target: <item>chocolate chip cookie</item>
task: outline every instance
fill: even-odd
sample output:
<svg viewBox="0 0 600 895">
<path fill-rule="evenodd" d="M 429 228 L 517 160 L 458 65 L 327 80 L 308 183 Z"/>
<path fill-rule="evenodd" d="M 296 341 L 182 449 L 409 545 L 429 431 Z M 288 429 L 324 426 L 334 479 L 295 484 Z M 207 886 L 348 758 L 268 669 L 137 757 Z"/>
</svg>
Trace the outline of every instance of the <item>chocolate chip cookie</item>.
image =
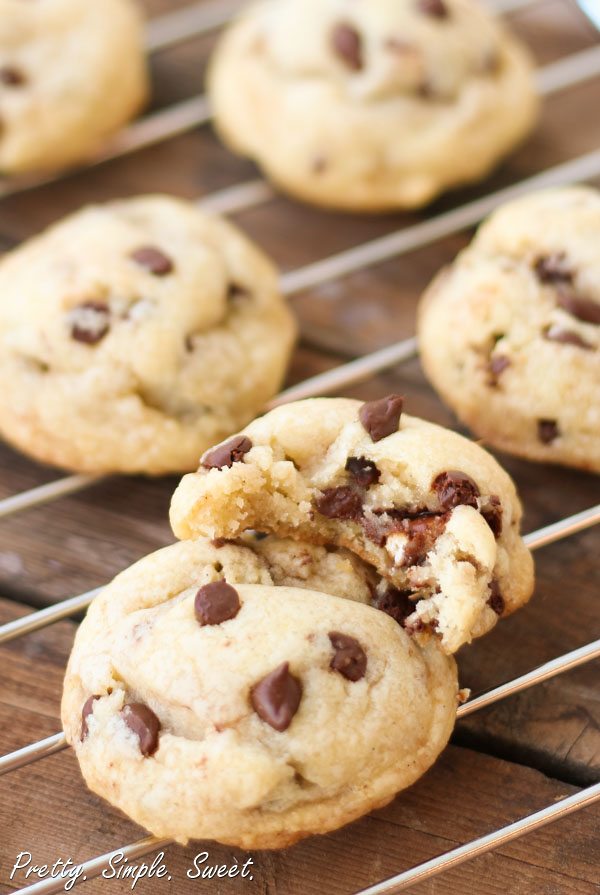
<svg viewBox="0 0 600 895">
<path fill-rule="evenodd" d="M 206 452 L 196 473 L 185 476 L 173 497 L 170 518 L 177 538 L 236 537 L 247 529 L 256 529 L 317 544 L 333 544 L 347 548 L 376 569 L 380 579 L 372 601 L 422 640 L 434 635 L 449 653 L 492 628 L 500 615 L 509 614 L 528 600 L 533 588 L 533 564 L 520 535 L 521 509 L 512 481 L 489 454 L 476 444 L 438 426 L 402 414 L 402 399 L 395 395 L 366 404 L 346 399 L 312 399 L 280 407 L 252 423 L 239 435 Z"/>
<path fill-rule="evenodd" d="M 588 187 L 572 187 L 541 192 L 505 205 L 483 225 L 470 246 L 434 280 L 423 298 L 419 318 L 419 342 L 424 368 L 434 386 L 456 413 L 477 435 L 498 448 L 533 460 L 570 465 L 600 473 L 600 254 L 600 192 Z"/>
<path fill-rule="evenodd" d="M 185 843 L 189 839 L 212 839 L 244 848 L 283 848 L 306 835 L 330 831 L 391 800 L 429 767 L 447 743 L 455 718 L 457 698 L 456 664 L 433 641 L 421 648 L 390 616 L 358 601 L 322 592 L 320 582 L 340 584 L 324 556 L 338 553 L 305 545 L 269 542 L 280 560 L 270 563 L 260 542 L 215 545 L 201 540 L 173 545 L 148 557 L 117 577 L 94 602 L 78 632 L 65 679 L 62 714 L 66 736 L 75 751 L 88 786 L 153 833 Z M 287 553 L 293 570 L 304 553 L 305 581 L 292 576 L 295 586 L 282 585 L 280 562 Z M 357 595 L 364 591 L 364 577 L 357 570 L 353 586 Z M 350 582 L 354 559 L 344 567 Z"/>
<path fill-rule="evenodd" d="M 144 197 L 83 209 L 0 260 L 0 434 L 19 448 L 40 461 L 87 473 L 120 472 L 156 474 L 194 469 L 202 452 L 256 415 L 281 386 L 295 334 L 293 318 L 280 295 L 276 271 L 260 251 L 228 223 L 201 213 L 193 204 L 163 196 Z"/>
<path fill-rule="evenodd" d="M 82 0 L 44 0 L 40 2 L 22 2 L 18 0 L 0 0 L 0 175 L 31 171 L 53 171 L 81 161 L 94 152 L 102 141 L 136 114 L 145 101 L 148 89 L 144 44 L 143 23 L 136 3 L 131 0 L 103 0 L 99 3 Z"/>
<path fill-rule="evenodd" d="M 538 113 L 529 55 L 517 40 L 477 0 L 374 0 L 344 4 L 334 0 L 262 0 L 250 6 L 221 39 L 210 70 L 209 88 L 218 130 L 233 150 L 253 158 L 278 185 L 308 202 L 343 209 L 371 211 L 422 206 L 446 189 L 482 178 L 531 131 Z"/>
</svg>

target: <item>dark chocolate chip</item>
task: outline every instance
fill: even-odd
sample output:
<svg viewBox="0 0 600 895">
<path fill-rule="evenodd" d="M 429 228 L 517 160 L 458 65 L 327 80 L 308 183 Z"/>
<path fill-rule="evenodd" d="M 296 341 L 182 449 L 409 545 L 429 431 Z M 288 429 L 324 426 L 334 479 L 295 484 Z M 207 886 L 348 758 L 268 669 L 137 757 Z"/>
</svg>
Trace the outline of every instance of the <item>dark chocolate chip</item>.
<svg viewBox="0 0 600 895">
<path fill-rule="evenodd" d="M 80 737 L 82 742 L 87 737 L 88 733 L 88 718 L 93 711 L 93 705 L 96 700 L 100 698 L 98 695 L 91 695 L 85 702 L 82 709 L 81 718 L 81 732 Z"/>
<path fill-rule="evenodd" d="M 251 295 L 250 291 L 247 288 L 236 282 L 233 282 L 229 284 L 227 295 L 228 301 L 233 301 L 239 299 L 245 299 L 250 297 Z"/>
<path fill-rule="evenodd" d="M 574 278 L 573 270 L 567 265 L 565 252 L 548 255 L 537 258 L 534 264 L 534 269 L 540 281 L 547 284 L 568 283 L 572 283 Z"/>
<path fill-rule="evenodd" d="M 345 468 L 352 476 L 358 485 L 366 489 L 375 484 L 379 481 L 381 474 L 375 463 L 363 457 L 348 457 Z"/>
<path fill-rule="evenodd" d="M 390 616 L 399 624 L 403 626 L 406 620 L 415 610 L 415 602 L 410 597 L 411 591 L 401 591 L 390 586 L 382 594 L 378 594 L 373 598 L 372 603 L 373 607 L 384 612 Z"/>
<path fill-rule="evenodd" d="M 547 419 L 540 419 L 537 424 L 539 441 L 547 445 L 552 443 L 560 436 L 560 431 L 557 423 L 555 420 Z"/>
<path fill-rule="evenodd" d="M 373 442 L 377 442 L 397 431 L 399 426 L 404 400 L 400 395 L 390 395 L 382 399 L 363 404 L 359 412 L 359 419 L 365 429 L 370 436 Z"/>
<path fill-rule="evenodd" d="M 427 555 L 433 547 L 436 541 L 444 531 L 447 521 L 447 514 L 428 514 L 414 518 L 407 518 L 401 521 L 397 531 L 407 534 L 407 541 L 404 547 L 402 563 L 403 567 L 417 566 L 425 562 Z"/>
<path fill-rule="evenodd" d="M 139 740 L 139 747 L 142 754 L 147 757 L 152 755 L 157 751 L 161 726 L 159 719 L 150 708 L 141 703 L 131 703 L 125 705 L 120 714 L 126 724 Z"/>
<path fill-rule="evenodd" d="M 543 332 L 544 338 L 548 341 L 575 346 L 587 350 L 593 350 L 593 346 L 582 338 L 577 332 L 567 329 L 556 324 L 547 327 Z"/>
<path fill-rule="evenodd" d="M 449 15 L 449 10 L 444 0 L 418 0 L 417 7 L 422 14 L 445 20 Z"/>
<path fill-rule="evenodd" d="M 214 581 L 200 588 L 195 596 L 194 609 L 196 618 L 200 625 L 218 625 L 237 616 L 241 606 L 238 593 L 233 587 L 224 581 Z"/>
<path fill-rule="evenodd" d="M 0 68 L 0 82 L 6 86 L 21 86 L 25 84 L 27 79 L 21 70 L 12 66 L 4 66 Z"/>
<path fill-rule="evenodd" d="M 487 383 L 494 387 L 498 385 L 500 375 L 511 365 L 511 360 L 503 354 L 496 354 L 489 361 L 487 368 L 489 375 Z"/>
<path fill-rule="evenodd" d="M 358 641 L 354 638 L 339 632 L 331 631 L 328 636 L 335 652 L 330 664 L 330 667 L 352 682 L 356 682 L 365 676 L 367 661 L 366 653 Z"/>
<path fill-rule="evenodd" d="M 558 305 L 574 317 L 583 322 L 600 325 L 600 303 L 594 301 L 590 299 L 576 295 L 572 290 L 566 288 L 558 290 Z"/>
<path fill-rule="evenodd" d="M 88 301 L 74 308 L 71 313 L 71 336 L 74 340 L 90 345 L 95 344 L 102 340 L 108 332 L 110 327 L 110 308 L 106 303 L 97 301 Z"/>
<path fill-rule="evenodd" d="M 288 728 L 299 707 L 302 694 L 302 687 L 300 681 L 289 672 L 289 663 L 285 662 L 257 683 L 251 691 L 250 697 L 253 708 L 260 718 L 276 730 L 282 732 Z"/>
<path fill-rule="evenodd" d="M 231 438 L 222 444 L 215 447 L 206 452 L 201 459 L 201 466 L 207 469 L 217 468 L 221 469 L 226 467 L 231 468 L 234 463 L 242 461 L 244 455 L 252 449 L 252 442 L 248 437 L 239 435 Z"/>
<path fill-rule="evenodd" d="M 315 505 L 319 513 L 329 518 L 350 520 L 360 518 L 362 511 L 362 499 L 360 494 L 351 487 L 343 486 L 333 488 L 325 489 L 319 497 L 315 500 Z"/>
<path fill-rule="evenodd" d="M 355 71 L 361 70 L 363 66 L 362 39 L 358 31 L 352 25 L 342 22 L 335 25 L 331 33 L 331 46 L 338 57 L 351 69 Z"/>
<path fill-rule="evenodd" d="M 173 271 L 174 267 L 172 260 L 163 252 L 159 249 L 153 246 L 143 246 L 132 252 L 130 256 L 136 263 L 145 268 L 152 274 L 160 277 L 168 275 Z"/>
<path fill-rule="evenodd" d="M 502 616 L 505 610 L 505 601 L 501 593 L 498 581 L 494 578 L 490 584 L 490 597 L 487 603 L 498 616 Z"/>
<path fill-rule="evenodd" d="M 431 486 L 437 495 L 441 507 L 446 510 L 450 510 L 460 505 L 465 505 L 477 508 L 478 504 L 477 500 L 480 494 L 479 488 L 472 478 L 464 473 L 457 471 L 448 471 L 440 474 L 434 479 Z"/>
<path fill-rule="evenodd" d="M 481 510 L 481 514 L 489 526 L 496 539 L 498 539 L 502 533 L 503 517 L 503 510 L 500 499 L 496 494 L 489 497 L 486 505 Z"/>
</svg>

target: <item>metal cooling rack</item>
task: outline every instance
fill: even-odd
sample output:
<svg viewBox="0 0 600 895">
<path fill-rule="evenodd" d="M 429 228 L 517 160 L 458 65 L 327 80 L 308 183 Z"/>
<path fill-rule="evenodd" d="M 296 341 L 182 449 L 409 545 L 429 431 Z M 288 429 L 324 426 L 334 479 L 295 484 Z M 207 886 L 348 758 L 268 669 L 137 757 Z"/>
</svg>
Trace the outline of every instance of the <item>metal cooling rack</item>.
<svg viewBox="0 0 600 895">
<path fill-rule="evenodd" d="M 282 293 L 290 296 L 416 250 L 474 226 L 503 203 L 537 189 L 583 182 L 600 176 L 600 148 L 547 169 L 510 186 L 418 223 L 284 274 L 281 278 Z M 600 782 L 519 820 L 359 892 L 354 895 L 392 895 L 600 801 Z M 95 166 L 169 139 L 207 123 L 212 118 L 206 98 L 199 95 L 142 118 L 126 128 L 85 166 Z M 411 337 L 313 377 L 280 393 L 265 409 L 299 399 L 336 392 L 365 381 L 377 373 L 402 363 L 417 355 L 417 340 Z M 243 4 L 242 0 L 208 0 L 156 18 L 147 25 L 146 42 L 148 52 L 155 53 L 206 34 L 226 24 Z M 561 656 L 458 707 L 457 720 L 486 707 L 600 657 L 600 639 Z M 537 69 L 536 82 L 541 97 L 549 96 L 600 76 L 600 44 Z M 0 645 L 85 610 L 101 588 L 97 588 L 0 626 Z M 240 212 L 275 199 L 275 190 L 262 179 L 255 179 L 197 199 L 202 209 L 221 214 Z M 100 481 L 100 476 L 71 475 L 0 501 L 0 518 L 67 496 Z M 600 504 L 526 535 L 525 542 L 534 551 L 600 524 Z M 131 861 L 172 844 L 170 840 L 149 836 L 82 863 L 86 881 L 98 877 L 114 857 L 121 855 Z M 63 734 L 59 733 L 0 757 L 0 776 L 66 749 L 67 745 Z M 0 183 L 0 198 L 68 177 L 68 173 L 41 179 L 22 178 Z M 17 890 L 22 895 L 54 895 L 64 890 L 61 879 L 47 879 Z M 505 14 L 534 4 L 537 0 L 493 0 L 494 11 Z M 589 0 L 580 0 L 581 8 L 588 9 Z"/>
</svg>

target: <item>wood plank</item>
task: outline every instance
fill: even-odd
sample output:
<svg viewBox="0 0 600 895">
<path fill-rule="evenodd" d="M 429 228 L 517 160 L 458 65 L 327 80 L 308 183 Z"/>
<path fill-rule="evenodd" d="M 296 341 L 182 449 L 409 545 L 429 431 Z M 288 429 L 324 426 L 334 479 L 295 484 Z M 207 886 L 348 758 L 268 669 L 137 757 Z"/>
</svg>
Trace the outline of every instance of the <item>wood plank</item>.
<svg viewBox="0 0 600 895">
<path fill-rule="evenodd" d="M 536 810 L 575 791 L 574 787 L 549 779 L 535 771 L 458 747 L 450 747 L 435 768 L 420 782 L 385 809 L 331 835 L 313 838 L 280 853 L 247 853 L 209 843 L 169 848 L 166 860 L 172 878 L 145 882 L 146 891 L 177 893 L 213 890 L 214 882 L 186 879 L 195 855 L 208 850 L 211 863 L 243 864 L 250 856 L 254 863 L 254 880 L 245 882 L 248 891 L 284 895 L 323 892 L 341 895 L 406 868 Z M 142 831 L 85 789 L 73 756 L 68 751 L 0 778 L 0 828 L 3 837 L 0 858 L 0 884 L 5 887 L 25 884 L 23 877 L 8 880 L 18 853 L 29 850 L 39 865 L 70 857 L 76 862 L 139 838 Z M 564 895 L 597 893 L 597 810 L 590 810 L 444 876 L 434 891 L 449 893 L 476 892 L 480 895 L 496 895 L 508 888 L 515 895 L 550 895 L 559 891 Z M 63 623 L 0 649 L 0 662 L 3 669 L 0 697 L 0 754 L 57 730 L 61 677 L 73 631 L 71 623 Z M 223 895 L 239 891 L 241 880 L 221 880 L 218 891 Z M 16 605 L 0 601 L 0 621 L 19 615 Z M 85 891 L 101 893 L 108 882 L 104 880 L 89 883 Z M 420 886 L 414 892 L 432 892 L 431 886 Z"/>
</svg>

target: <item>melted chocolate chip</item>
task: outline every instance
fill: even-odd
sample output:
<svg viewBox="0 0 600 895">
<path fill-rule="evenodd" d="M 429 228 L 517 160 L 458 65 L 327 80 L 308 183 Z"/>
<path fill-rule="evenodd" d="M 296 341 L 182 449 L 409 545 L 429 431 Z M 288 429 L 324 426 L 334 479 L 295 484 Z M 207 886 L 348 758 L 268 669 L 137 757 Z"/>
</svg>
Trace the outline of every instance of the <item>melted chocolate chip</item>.
<svg viewBox="0 0 600 895">
<path fill-rule="evenodd" d="M 411 591 L 401 591 L 390 586 L 386 589 L 384 593 L 376 595 L 372 601 L 373 607 L 382 611 L 389 615 L 403 627 L 406 620 L 415 610 L 415 603 L 410 598 Z"/>
<path fill-rule="evenodd" d="M 91 345 L 95 344 L 102 340 L 108 332 L 110 327 L 110 309 L 106 303 L 97 301 L 88 301 L 74 308 L 71 313 L 71 336 L 74 340 Z"/>
<path fill-rule="evenodd" d="M 545 339 L 552 342 L 570 345 L 581 348 L 585 350 L 593 350 L 593 346 L 582 338 L 577 332 L 567 329 L 556 324 L 547 327 L 543 333 Z"/>
<path fill-rule="evenodd" d="M 449 18 L 449 11 L 447 6 L 443 0 L 418 0 L 417 7 L 422 14 L 441 19 Z"/>
<path fill-rule="evenodd" d="M 93 705 L 96 700 L 100 698 L 98 695 L 91 695 L 85 702 L 82 708 L 81 719 L 81 732 L 80 736 L 82 742 L 88 736 L 88 718 L 93 711 Z"/>
<path fill-rule="evenodd" d="M 404 400 L 400 395 L 390 395 L 382 399 L 363 404 L 359 412 L 359 418 L 364 428 L 370 436 L 373 442 L 377 442 L 397 431 L 399 426 Z"/>
<path fill-rule="evenodd" d="M 498 616 L 502 616 L 505 609 L 505 601 L 501 593 L 498 581 L 494 578 L 490 584 L 490 597 L 487 603 Z"/>
<path fill-rule="evenodd" d="M 285 662 L 257 683 L 251 691 L 250 697 L 253 708 L 260 718 L 277 731 L 282 732 L 288 728 L 299 707 L 302 694 L 302 687 L 300 681 L 289 672 L 289 663 Z"/>
<path fill-rule="evenodd" d="M 363 66 L 362 39 L 358 31 L 350 24 L 341 22 L 334 27 L 331 33 L 331 44 L 332 48 L 338 57 L 351 69 L 355 71 L 361 70 Z"/>
<path fill-rule="evenodd" d="M 367 661 L 366 653 L 358 641 L 352 637 L 341 633 L 332 631 L 328 635 L 335 652 L 330 664 L 330 667 L 352 682 L 356 682 L 365 676 Z"/>
<path fill-rule="evenodd" d="M 573 291 L 568 289 L 560 289 L 558 293 L 558 305 L 574 317 L 583 322 L 600 325 L 600 303 L 594 301 L 590 299 L 576 295 Z"/>
<path fill-rule="evenodd" d="M 444 531 L 448 518 L 447 514 L 425 514 L 412 518 L 407 518 L 397 521 L 391 533 L 405 533 L 408 539 L 404 546 L 402 561 L 402 567 L 410 567 L 420 565 L 424 563 L 427 555 L 433 547 L 437 539 Z"/>
<path fill-rule="evenodd" d="M 21 86 L 25 84 L 27 79 L 21 70 L 13 66 L 4 66 L 0 68 L 0 82 L 6 86 L 16 87 L 17 86 Z"/>
<path fill-rule="evenodd" d="M 496 539 L 498 539 L 502 533 L 503 517 L 503 510 L 500 498 L 495 495 L 489 497 L 486 506 L 481 509 L 481 514 L 489 526 Z"/>
<path fill-rule="evenodd" d="M 441 507 L 446 510 L 450 510 L 460 505 L 465 505 L 477 508 L 480 491 L 473 479 L 464 473 L 457 471 L 449 471 L 439 474 L 434 480 L 431 487 L 437 495 Z"/>
<path fill-rule="evenodd" d="M 488 381 L 489 385 L 494 387 L 498 385 L 500 375 L 511 365 L 511 360 L 504 355 L 496 354 L 489 361 L 487 368 L 489 374 Z"/>
<path fill-rule="evenodd" d="M 143 246 L 132 252 L 130 256 L 136 263 L 145 268 L 152 274 L 160 277 L 168 275 L 173 271 L 174 267 L 172 260 L 163 252 L 159 249 L 153 246 Z"/>
<path fill-rule="evenodd" d="M 216 468 L 221 469 L 226 467 L 231 468 L 234 463 L 242 461 L 245 454 L 251 450 L 253 445 L 250 439 L 245 436 L 235 436 L 222 444 L 215 447 L 206 452 L 201 459 L 201 467 L 208 469 Z"/>
<path fill-rule="evenodd" d="M 120 714 L 127 726 L 139 738 L 139 747 L 142 754 L 147 757 L 152 755 L 157 751 L 161 726 L 159 719 L 150 708 L 141 703 L 131 703 L 124 706 Z"/>
<path fill-rule="evenodd" d="M 197 593 L 194 602 L 195 617 L 201 626 L 207 626 L 218 625 L 237 616 L 241 606 L 238 593 L 235 589 L 224 581 L 214 581 L 200 588 Z"/>
<path fill-rule="evenodd" d="M 560 436 L 560 431 L 557 423 L 555 420 L 547 419 L 540 419 L 537 424 L 539 441 L 544 444 L 548 445 L 554 442 Z"/>
<path fill-rule="evenodd" d="M 366 489 L 375 484 L 379 481 L 381 474 L 375 463 L 363 457 L 348 457 L 345 468 L 352 476 L 358 485 Z"/>
<path fill-rule="evenodd" d="M 566 263 L 566 254 L 561 252 L 539 257 L 534 264 L 534 269 L 539 280 L 544 284 L 572 283 L 574 276 L 573 272 Z"/>
<path fill-rule="evenodd" d="M 352 520 L 360 518 L 362 511 L 362 499 L 360 494 L 351 487 L 343 486 L 333 488 L 325 489 L 315 502 L 316 510 L 327 518 Z"/>
</svg>

